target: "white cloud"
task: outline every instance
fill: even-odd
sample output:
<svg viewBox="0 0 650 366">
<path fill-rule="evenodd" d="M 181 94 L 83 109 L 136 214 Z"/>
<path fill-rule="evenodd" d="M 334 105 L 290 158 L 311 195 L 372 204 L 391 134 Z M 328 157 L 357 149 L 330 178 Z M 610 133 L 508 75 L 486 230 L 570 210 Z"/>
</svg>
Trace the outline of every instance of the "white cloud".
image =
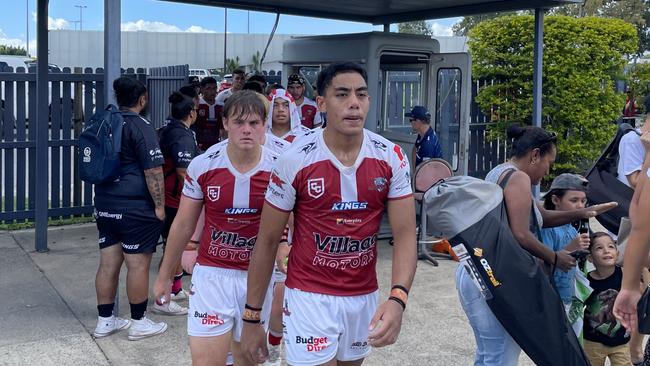
<svg viewBox="0 0 650 366">
<path fill-rule="evenodd" d="M 71 29 L 71 26 L 69 21 L 63 18 L 53 18 L 49 16 L 48 17 L 48 29 L 53 29 L 57 30 L 62 29 Z M 36 12 L 32 12 L 32 19 L 35 24 L 37 21 L 37 14 Z"/>
<path fill-rule="evenodd" d="M 127 22 L 121 24 L 121 31 L 137 31 L 160 32 L 180 32 L 203 33 L 215 33 L 214 31 L 200 27 L 202 26 L 193 25 L 184 30 L 174 25 L 169 24 L 157 21 L 146 21 L 141 19 L 134 22 Z"/>
<path fill-rule="evenodd" d="M 11 38 L 6 35 L 2 29 L 0 29 L 0 44 L 5 45 L 16 47 L 21 47 L 26 49 L 26 44 L 24 39 L 16 38 Z M 29 42 L 29 50 L 31 55 L 36 55 L 36 39 L 31 39 Z"/>
<path fill-rule="evenodd" d="M 431 24 L 431 28 L 434 36 L 452 36 L 453 34 L 452 27 L 436 22 L 432 22 Z"/>
</svg>

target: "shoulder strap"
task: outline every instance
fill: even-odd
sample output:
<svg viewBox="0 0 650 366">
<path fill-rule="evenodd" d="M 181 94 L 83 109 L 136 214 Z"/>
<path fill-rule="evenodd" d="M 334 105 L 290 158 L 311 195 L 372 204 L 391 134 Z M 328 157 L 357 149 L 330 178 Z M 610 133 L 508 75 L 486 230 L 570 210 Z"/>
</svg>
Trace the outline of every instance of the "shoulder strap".
<svg viewBox="0 0 650 366">
<path fill-rule="evenodd" d="M 505 171 L 505 174 L 500 182 L 499 181 L 499 186 L 504 190 L 508 182 L 512 175 L 513 174 L 516 172 L 516 169 L 512 168 Z"/>
</svg>

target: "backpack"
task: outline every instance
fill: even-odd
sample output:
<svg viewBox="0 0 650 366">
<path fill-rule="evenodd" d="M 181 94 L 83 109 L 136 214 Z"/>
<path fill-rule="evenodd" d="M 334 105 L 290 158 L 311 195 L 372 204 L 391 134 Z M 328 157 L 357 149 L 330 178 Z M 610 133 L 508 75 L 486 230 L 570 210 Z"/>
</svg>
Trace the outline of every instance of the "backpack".
<svg viewBox="0 0 650 366">
<path fill-rule="evenodd" d="M 87 123 L 79 138 L 79 168 L 80 178 L 87 183 L 98 184 L 111 182 L 119 178 L 121 165 L 120 158 L 122 135 L 124 120 L 123 115 L 117 107 L 109 104 L 105 109 L 94 114 Z"/>
<path fill-rule="evenodd" d="M 629 123 L 621 123 L 614 138 L 594 164 L 586 176 L 589 183 L 589 187 L 587 193 L 587 199 L 592 204 L 599 204 L 614 201 L 618 202 L 619 205 L 615 208 L 596 217 L 599 222 L 608 230 L 613 233 L 618 233 L 621 218 L 628 216 L 630 203 L 634 192 L 633 189 L 618 180 L 619 145 L 623 136 L 630 132 L 637 132 Z"/>
</svg>

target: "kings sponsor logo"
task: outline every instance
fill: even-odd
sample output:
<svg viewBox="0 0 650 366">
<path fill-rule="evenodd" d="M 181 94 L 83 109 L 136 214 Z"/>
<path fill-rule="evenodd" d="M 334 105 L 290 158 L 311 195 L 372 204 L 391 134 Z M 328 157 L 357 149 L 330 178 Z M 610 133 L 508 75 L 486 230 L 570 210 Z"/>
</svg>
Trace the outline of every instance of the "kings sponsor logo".
<svg viewBox="0 0 650 366">
<path fill-rule="evenodd" d="M 368 205 L 368 203 L 363 201 L 351 201 L 347 202 L 335 202 L 332 207 L 331 211 L 350 211 L 363 210 L 367 209 Z"/>
<path fill-rule="evenodd" d="M 259 210 L 255 208 L 226 208 L 224 211 L 225 214 L 232 215 L 256 214 Z"/>
</svg>

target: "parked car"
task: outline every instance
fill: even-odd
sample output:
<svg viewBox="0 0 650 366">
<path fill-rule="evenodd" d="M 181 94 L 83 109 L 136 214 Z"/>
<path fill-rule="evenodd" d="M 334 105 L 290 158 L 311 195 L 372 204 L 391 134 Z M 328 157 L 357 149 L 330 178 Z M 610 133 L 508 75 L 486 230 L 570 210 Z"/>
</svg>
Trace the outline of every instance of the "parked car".
<svg viewBox="0 0 650 366">
<path fill-rule="evenodd" d="M 200 82 L 203 78 L 210 76 L 214 76 L 210 74 L 210 72 L 206 69 L 190 69 L 189 72 L 189 76 L 197 76 L 199 79 Z"/>
</svg>

